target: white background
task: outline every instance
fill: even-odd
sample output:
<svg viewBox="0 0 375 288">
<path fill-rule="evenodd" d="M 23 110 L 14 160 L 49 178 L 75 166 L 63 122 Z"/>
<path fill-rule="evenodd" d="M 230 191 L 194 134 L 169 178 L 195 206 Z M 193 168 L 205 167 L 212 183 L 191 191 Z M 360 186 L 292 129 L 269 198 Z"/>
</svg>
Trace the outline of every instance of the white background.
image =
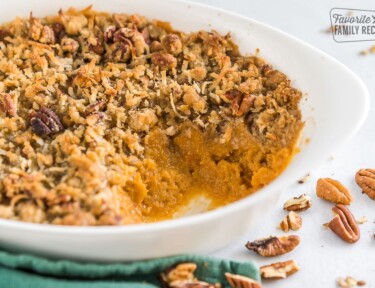
<svg viewBox="0 0 375 288">
<path fill-rule="evenodd" d="M 260 265 L 292 259 L 296 260 L 301 268 L 299 272 L 284 280 L 265 281 L 263 286 L 272 288 L 281 287 L 295 288 L 308 287 L 337 287 L 336 278 L 350 276 L 367 282 L 366 288 L 375 286 L 375 240 L 373 236 L 375 232 L 375 201 L 370 200 L 366 195 L 362 195 L 354 180 L 354 175 L 359 168 L 375 168 L 375 111 L 374 104 L 371 108 L 369 116 L 365 124 L 357 135 L 352 139 L 328 161 L 315 171 L 311 171 L 311 177 L 304 185 L 296 184 L 285 192 L 281 197 L 278 207 L 273 214 L 266 218 L 261 220 L 259 225 L 247 233 L 246 237 L 212 254 L 214 256 L 234 259 L 255 261 Z M 364 56 L 359 55 L 360 51 L 374 45 L 375 42 L 341 43 L 334 42 L 331 35 L 321 32 L 330 26 L 329 11 L 333 7 L 375 10 L 375 1 L 340 1 L 272 0 L 260 1 L 238 0 L 196 0 L 196 1 L 229 10 L 269 24 L 295 36 L 321 49 L 344 63 L 360 76 L 369 88 L 371 100 L 375 103 L 375 54 Z M 352 244 L 347 244 L 330 231 L 323 228 L 322 224 L 328 222 L 332 217 L 331 204 L 315 197 L 316 180 L 321 177 L 331 177 L 339 180 L 351 190 L 355 199 L 350 208 L 357 220 L 364 215 L 368 218 L 368 222 L 359 226 L 361 231 L 361 237 L 358 243 Z M 283 203 L 291 197 L 308 193 L 313 198 L 313 207 L 309 210 L 301 213 L 303 220 L 302 229 L 293 233 L 300 235 L 301 243 L 295 250 L 288 254 L 273 258 L 263 258 L 246 249 L 244 245 L 247 241 L 271 235 L 280 235 L 284 233 L 276 227 L 286 214 L 282 209 Z M 310 77 L 307 70 L 306 77 Z"/>
</svg>

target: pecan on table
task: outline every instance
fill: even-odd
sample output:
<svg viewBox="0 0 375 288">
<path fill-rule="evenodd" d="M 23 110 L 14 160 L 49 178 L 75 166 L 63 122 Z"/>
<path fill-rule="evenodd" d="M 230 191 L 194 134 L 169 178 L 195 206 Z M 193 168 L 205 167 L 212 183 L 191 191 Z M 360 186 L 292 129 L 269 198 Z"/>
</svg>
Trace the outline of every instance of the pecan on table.
<svg viewBox="0 0 375 288">
<path fill-rule="evenodd" d="M 353 198 L 349 190 L 345 187 L 338 181 L 330 178 L 320 178 L 322 179 L 318 179 L 316 187 L 316 193 L 318 197 L 329 201 L 337 204 L 341 204 L 348 205 L 352 202 Z"/>
<path fill-rule="evenodd" d="M 245 246 L 250 250 L 254 251 L 258 254 L 265 257 L 271 257 L 281 255 L 289 252 L 293 250 L 300 242 L 300 238 L 296 235 L 292 235 L 288 236 L 281 236 L 279 237 L 271 236 L 267 238 L 258 240 L 252 242 L 248 242 Z"/>
<path fill-rule="evenodd" d="M 33 132 L 42 137 L 62 131 L 64 128 L 58 116 L 51 110 L 47 108 L 43 107 L 36 112 L 32 112 L 30 122 Z"/>
<path fill-rule="evenodd" d="M 227 280 L 232 288 L 260 288 L 262 287 L 261 283 L 258 282 L 251 278 L 241 275 L 237 275 L 229 273 L 225 273 L 225 276 Z"/>
<path fill-rule="evenodd" d="M 284 204 L 283 209 L 289 211 L 303 211 L 309 209 L 311 206 L 311 200 L 310 196 L 306 195 L 307 194 L 303 194 L 298 197 L 295 197 L 289 200 Z"/>
<path fill-rule="evenodd" d="M 294 260 L 287 260 L 289 261 L 273 263 L 269 265 L 265 265 L 260 267 L 261 276 L 266 279 L 282 279 L 287 277 L 295 273 L 300 270 L 300 268 Z"/>
<path fill-rule="evenodd" d="M 301 228 L 302 224 L 302 219 L 296 212 L 292 211 L 291 210 L 288 214 L 279 225 L 280 229 L 284 231 L 285 232 L 289 232 L 287 231 L 291 230 L 295 231 Z"/>
<path fill-rule="evenodd" d="M 375 169 L 371 169 L 367 168 L 369 169 L 362 169 L 357 172 L 355 178 L 356 182 L 360 187 L 362 189 L 363 193 L 367 194 L 367 195 L 370 199 L 375 200 Z"/>
<path fill-rule="evenodd" d="M 168 288 L 214 288 L 219 287 L 212 284 L 203 281 L 199 281 L 195 276 L 194 273 L 198 266 L 194 263 L 180 263 L 172 267 L 161 273 L 160 278 L 163 287 Z"/>
<path fill-rule="evenodd" d="M 354 217 L 346 206 L 341 204 L 338 204 L 331 209 L 336 215 L 330 222 L 325 225 L 343 240 L 349 243 L 354 243 L 358 241 L 360 237 L 360 231 L 357 223 Z"/>
</svg>

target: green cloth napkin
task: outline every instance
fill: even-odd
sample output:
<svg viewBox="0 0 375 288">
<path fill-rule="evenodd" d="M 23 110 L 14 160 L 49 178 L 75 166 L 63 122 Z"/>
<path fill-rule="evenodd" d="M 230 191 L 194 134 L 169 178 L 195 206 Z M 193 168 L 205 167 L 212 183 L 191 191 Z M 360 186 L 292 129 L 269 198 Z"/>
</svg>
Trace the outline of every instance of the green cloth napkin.
<svg viewBox="0 0 375 288">
<path fill-rule="evenodd" d="M 192 262 L 196 263 L 198 267 L 195 274 L 198 279 L 212 283 L 222 283 L 224 287 L 230 287 L 224 276 L 225 272 L 244 275 L 250 277 L 259 281 L 260 277 L 257 267 L 251 262 L 244 262 L 213 258 L 204 256 L 182 255 L 151 260 L 122 263 L 108 264 L 83 263 L 64 260 L 51 260 L 35 256 L 22 254 L 16 254 L 0 250 L 0 288 L 11 288 L 137 288 L 150 288 L 161 287 L 157 277 L 161 272 L 175 264 L 181 262 Z"/>
</svg>

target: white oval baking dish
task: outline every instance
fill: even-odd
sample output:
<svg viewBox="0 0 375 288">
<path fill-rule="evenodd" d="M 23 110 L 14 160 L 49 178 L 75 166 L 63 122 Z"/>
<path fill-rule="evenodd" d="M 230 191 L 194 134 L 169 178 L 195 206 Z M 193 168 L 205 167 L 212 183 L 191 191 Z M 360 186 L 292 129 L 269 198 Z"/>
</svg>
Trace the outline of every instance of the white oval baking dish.
<svg viewBox="0 0 375 288">
<path fill-rule="evenodd" d="M 358 77 L 341 63 L 315 48 L 283 32 L 254 20 L 221 10 L 198 4 L 181 1 L 165 0 L 83 0 L 79 1 L 71 0 L 27 0 L 13 0 L 0 2 L 0 19 L 4 22 L 12 19 L 16 16 L 27 17 L 31 10 L 37 17 L 54 14 L 61 8 L 65 9 L 71 6 L 82 8 L 93 3 L 94 9 L 111 12 L 138 13 L 153 19 L 158 19 L 171 22 L 174 27 L 187 32 L 202 29 L 214 29 L 222 33 L 231 32 L 242 53 L 254 53 L 256 48 L 260 48 L 260 55 L 291 78 L 294 86 L 307 93 L 301 104 L 305 125 L 301 137 L 301 143 L 308 139 L 309 144 L 301 144 L 301 151 L 294 159 L 288 168 L 272 183 L 260 191 L 244 199 L 213 211 L 178 219 L 150 224 L 119 227 L 65 227 L 24 223 L 0 219 L 0 245 L 11 249 L 43 255 L 83 260 L 110 261 L 145 259 L 183 253 L 201 253 L 214 250 L 227 244 L 241 236 L 275 208 L 275 204 L 282 190 L 326 160 L 344 141 L 354 135 L 364 121 L 369 109 L 369 96 L 366 87 Z"/>
</svg>

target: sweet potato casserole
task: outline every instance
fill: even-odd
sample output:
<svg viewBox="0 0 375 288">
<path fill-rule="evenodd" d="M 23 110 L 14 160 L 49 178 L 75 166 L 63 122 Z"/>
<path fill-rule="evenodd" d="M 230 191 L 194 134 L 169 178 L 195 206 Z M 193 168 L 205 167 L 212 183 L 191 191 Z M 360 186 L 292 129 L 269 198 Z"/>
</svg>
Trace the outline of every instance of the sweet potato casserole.
<svg viewBox="0 0 375 288">
<path fill-rule="evenodd" d="M 265 186 L 282 172 L 295 152 L 295 144 L 302 126 L 299 104 L 302 93 L 290 85 L 290 80 L 259 57 L 241 55 L 230 34 L 221 35 L 215 31 L 202 31 L 187 33 L 176 31 L 166 22 L 151 20 L 139 15 L 98 13 L 89 8 L 79 11 L 71 9 L 50 17 L 38 18 L 32 13 L 28 19 L 19 18 L 0 26 L 0 217 L 28 222 L 70 225 L 118 225 L 149 222 L 172 218 L 194 198 L 202 196 L 210 200 L 207 209 L 212 209 L 240 199 Z"/>
</svg>

